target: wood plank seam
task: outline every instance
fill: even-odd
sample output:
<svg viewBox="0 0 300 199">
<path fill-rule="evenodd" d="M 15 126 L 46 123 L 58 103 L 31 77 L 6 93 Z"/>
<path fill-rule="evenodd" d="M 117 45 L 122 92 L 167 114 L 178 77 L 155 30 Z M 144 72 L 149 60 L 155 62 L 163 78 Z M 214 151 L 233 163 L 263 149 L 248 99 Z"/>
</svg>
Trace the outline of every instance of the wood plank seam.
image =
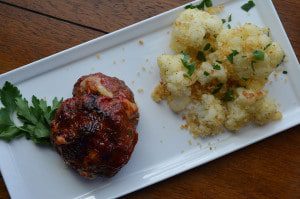
<svg viewBox="0 0 300 199">
<path fill-rule="evenodd" d="M 106 31 L 98 28 L 96 28 L 89 26 L 78 23 L 64 19 L 60 18 L 47 14 L 37 11 L 27 8 L 22 7 L 11 3 L 5 2 L 4 2 L 0 0 L 0 3 L 3 4 L 7 5 L 20 9 L 31 12 L 37 14 L 57 20 L 74 25 L 89 29 L 96 31 L 101 32 L 105 34 L 106 34 L 110 33 Z"/>
</svg>

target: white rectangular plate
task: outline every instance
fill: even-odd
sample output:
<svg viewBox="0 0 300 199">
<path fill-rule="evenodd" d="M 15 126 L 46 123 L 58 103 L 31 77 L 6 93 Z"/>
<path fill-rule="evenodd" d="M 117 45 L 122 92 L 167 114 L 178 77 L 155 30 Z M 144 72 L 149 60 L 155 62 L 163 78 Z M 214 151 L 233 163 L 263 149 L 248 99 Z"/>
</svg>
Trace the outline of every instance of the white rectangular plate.
<svg viewBox="0 0 300 199">
<path fill-rule="evenodd" d="M 115 177 L 108 179 L 99 178 L 93 181 L 84 180 L 67 167 L 55 151 L 48 148 L 42 148 L 24 139 L 20 139 L 10 143 L 0 142 L 1 170 L 12 198 L 30 199 L 35 198 L 51 199 L 58 198 L 112 198 L 123 195 L 152 184 L 222 156 L 296 125 L 300 123 L 300 71 L 299 64 L 276 12 L 270 0 L 256 1 L 256 7 L 247 13 L 239 8 L 246 1 L 232 0 L 215 0 L 214 5 L 224 3 L 226 9 L 219 16 L 225 17 L 232 13 L 233 26 L 247 22 L 251 22 L 260 26 L 267 26 L 271 28 L 273 39 L 279 42 L 287 54 L 287 60 L 284 64 L 289 75 L 280 75 L 276 78 L 272 74 L 270 78 L 273 83 L 267 85 L 271 96 L 279 102 L 283 116 L 283 120 L 260 127 L 250 126 L 243 129 L 238 134 L 226 133 L 215 137 L 204 139 L 193 139 L 189 133 L 180 129 L 182 121 L 177 115 L 173 114 L 165 104 L 160 105 L 153 102 L 150 96 L 153 89 L 159 81 L 159 73 L 156 61 L 157 56 L 165 52 L 170 52 L 169 45 L 171 25 L 174 20 L 183 9 L 183 6 L 115 32 L 64 51 L 7 73 L 0 76 L 0 87 L 8 80 L 12 82 L 18 86 L 25 97 L 30 98 L 33 94 L 39 97 L 44 97 L 50 101 L 54 96 L 67 98 L 71 96 L 72 86 L 80 76 L 92 73 L 98 72 L 117 77 L 125 81 L 133 91 L 140 109 L 139 136 L 139 141 L 129 162 Z M 141 88 L 145 91 L 141 93 L 136 91 Z M 139 40 L 143 41 L 145 45 L 139 45 Z"/>
</svg>

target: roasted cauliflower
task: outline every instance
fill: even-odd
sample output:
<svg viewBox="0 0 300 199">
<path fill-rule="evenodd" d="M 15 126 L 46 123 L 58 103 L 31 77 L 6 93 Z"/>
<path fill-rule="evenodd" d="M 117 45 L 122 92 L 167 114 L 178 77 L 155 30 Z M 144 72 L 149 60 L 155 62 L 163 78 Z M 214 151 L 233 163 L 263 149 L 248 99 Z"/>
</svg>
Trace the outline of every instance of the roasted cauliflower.
<svg viewBox="0 0 300 199">
<path fill-rule="evenodd" d="M 171 43 L 171 47 L 174 51 L 178 53 L 182 51 L 186 51 L 190 48 L 195 49 L 200 49 L 205 42 L 205 36 L 210 35 L 214 35 L 219 34 L 222 29 L 222 21 L 218 16 L 209 14 L 207 12 L 196 9 L 188 9 L 183 12 L 180 15 L 175 21 L 173 25 L 172 39 Z"/>
<path fill-rule="evenodd" d="M 220 133 L 225 129 L 236 132 L 249 123 L 252 122 L 259 125 L 263 125 L 269 122 L 281 119 L 282 116 L 275 101 L 269 98 L 264 88 L 269 76 L 274 70 L 284 59 L 284 53 L 280 45 L 272 40 L 269 35 L 270 30 L 266 28 L 261 28 L 252 24 L 248 23 L 232 29 L 223 28 L 222 21 L 217 15 L 208 14 L 208 12 L 196 9 L 187 9 L 178 16 L 173 25 L 171 40 L 171 47 L 176 54 L 174 55 L 162 55 L 158 57 L 158 65 L 160 69 L 161 82 L 154 90 L 152 96 L 155 101 L 167 100 L 170 107 L 174 112 L 181 113 L 186 121 L 188 130 L 196 136 L 201 136 L 203 137 Z"/>
</svg>

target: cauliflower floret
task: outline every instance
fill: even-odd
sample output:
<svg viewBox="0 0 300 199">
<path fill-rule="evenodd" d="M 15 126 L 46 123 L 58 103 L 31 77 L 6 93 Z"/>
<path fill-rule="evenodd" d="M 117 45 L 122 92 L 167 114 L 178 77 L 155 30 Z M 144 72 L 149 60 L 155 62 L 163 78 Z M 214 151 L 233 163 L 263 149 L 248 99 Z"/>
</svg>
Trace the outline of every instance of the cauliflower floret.
<svg viewBox="0 0 300 199">
<path fill-rule="evenodd" d="M 237 97 L 235 100 L 235 103 L 243 108 L 248 110 L 250 106 L 251 106 L 258 101 L 258 100 L 263 98 L 266 94 L 265 92 L 261 91 L 255 91 L 243 88 L 242 89 L 241 87 L 236 89 Z"/>
<path fill-rule="evenodd" d="M 191 101 L 191 100 L 190 96 L 169 96 L 167 99 L 168 104 L 171 109 L 175 112 L 180 112 L 184 110 L 189 104 Z"/>
<path fill-rule="evenodd" d="M 245 87 L 260 90 L 264 86 L 270 74 L 274 69 L 281 61 L 284 55 L 284 53 L 280 46 L 276 43 L 272 42 L 271 38 L 266 34 L 266 30 L 251 24 L 246 24 L 238 28 L 230 29 L 226 29 L 222 30 L 217 39 L 218 52 L 216 53 L 221 60 L 227 60 L 227 67 L 231 72 L 231 77 L 238 81 L 242 85 L 247 86 Z M 233 60 L 233 65 L 229 59 L 228 61 L 228 56 L 232 54 L 233 50 L 237 51 L 237 55 L 232 56 Z M 258 58 L 255 56 L 255 52 L 258 52 L 262 57 Z"/>
<path fill-rule="evenodd" d="M 281 114 L 278 110 L 277 106 L 274 101 L 271 100 L 267 97 L 265 92 L 261 91 L 256 91 L 250 90 L 243 88 L 237 88 L 236 90 L 237 98 L 233 102 L 229 102 L 226 104 L 227 110 L 225 126 L 228 130 L 235 131 L 239 130 L 241 127 L 245 126 L 248 122 L 253 121 L 258 124 L 261 125 L 268 123 L 268 122 L 281 119 Z"/>
<path fill-rule="evenodd" d="M 284 56 L 284 52 L 278 43 L 274 42 L 271 45 L 267 46 L 266 51 L 267 54 L 270 59 L 270 63 L 273 68 L 277 66 L 283 61 L 285 54 Z"/>
<path fill-rule="evenodd" d="M 186 75 L 188 70 L 184 67 L 182 61 L 183 57 L 182 53 L 178 55 L 162 55 L 158 57 L 158 65 L 160 69 L 160 75 L 162 80 L 166 85 L 168 91 L 173 95 L 179 96 L 186 95 L 190 95 L 190 90 L 189 86 L 193 84 L 196 81 L 195 76 L 187 77 Z"/>
<path fill-rule="evenodd" d="M 220 18 L 216 15 L 212 15 L 204 11 L 201 11 L 197 9 L 188 9 L 183 12 L 180 15 L 176 20 L 173 25 L 171 47 L 174 51 L 178 52 L 185 51 L 189 48 L 199 49 L 203 44 L 204 37 L 208 33 L 212 35 L 218 34 L 222 28 L 222 22 Z"/>
<path fill-rule="evenodd" d="M 233 131 L 237 131 L 248 123 L 251 119 L 251 115 L 249 112 L 250 107 L 251 107 L 260 99 L 265 95 L 265 93 L 261 91 L 254 91 L 243 88 L 237 88 L 236 91 L 237 97 L 233 102 L 229 102 L 226 104 L 227 108 L 227 110 L 225 126 L 228 130 Z"/>
<path fill-rule="evenodd" d="M 227 80 L 227 70 L 219 63 L 215 63 L 211 64 L 208 62 L 203 62 L 200 69 L 197 72 L 198 81 L 199 81 L 201 85 L 205 85 L 212 82 L 214 80 L 218 80 L 218 82 L 225 83 Z"/>
<path fill-rule="evenodd" d="M 225 125 L 226 128 L 231 131 L 237 131 L 242 127 L 249 122 L 250 118 L 250 116 L 247 111 L 242 108 L 243 107 L 238 106 L 236 102 L 228 102 L 227 105 L 227 111 Z"/>
<path fill-rule="evenodd" d="M 187 110 L 185 116 L 186 121 L 189 129 L 194 135 L 195 136 L 199 136 L 204 137 L 210 135 L 215 135 L 221 133 L 223 130 L 223 124 L 225 120 L 225 113 L 222 105 L 221 104 L 220 100 L 216 99 L 213 95 L 206 94 L 202 94 L 201 101 L 196 101 L 190 104 L 187 108 Z"/>
<path fill-rule="evenodd" d="M 260 100 L 259 100 L 251 107 L 250 112 L 252 113 L 254 122 L 260 125 L 263 125 L 269 122 L 279 120 L 282 118 L 282 114 L 279 111 L 277 106 L 275 102 L 267 97 L 265 97 Z"/>
<path fill-rule="evenodd" d="M 196 80 L 195 74 L 190 77 L 187 76 L 187 69 L 184 67 L 182 61 L 183 57 L 182 53 L 178 55 L 163 55 L 159 56 L 158 60 L 158 64 L 160 69 L 160 73 L 161 79 L 163 83 L 166 87 L 167 91 L 170 92 L 170 96 L 167 98 L 169 105 L 173 111 L 178 112 L 184 109 L 186 105 L 190 102 L 191 89 L 190 87 Z M 180 102 L 183 104 L 179 106 Z"/>
</svg>

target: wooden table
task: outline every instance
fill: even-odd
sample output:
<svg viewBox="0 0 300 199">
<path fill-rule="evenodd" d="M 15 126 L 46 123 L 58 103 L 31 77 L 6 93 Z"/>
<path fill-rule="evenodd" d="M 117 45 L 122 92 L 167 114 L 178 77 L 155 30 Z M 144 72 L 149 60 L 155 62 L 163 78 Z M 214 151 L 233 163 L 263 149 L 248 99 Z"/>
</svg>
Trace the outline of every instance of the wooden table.
<svg viewBox="0 0 300 199">
<path fill-rule="evenodd" d="M 188 2 L 188 0 L 154 0 L 150 1 L 136 0 L 89 0 L 83 1 L 75 0 L 0 0 L 0 74 L 81 43 L 108 33 L 168 10 Z M 152 186 L 128 195 L 125 198 L 221 198 L 300 198 L 300 126 L 298 126 L 234 153 Z M 274 3 L 290 39 L 299 59 L 300 53 L 300 0 L 274 0 Z M 9 198 L 4 182 L 0 181 L 0 198 Z"/>
</svg>

